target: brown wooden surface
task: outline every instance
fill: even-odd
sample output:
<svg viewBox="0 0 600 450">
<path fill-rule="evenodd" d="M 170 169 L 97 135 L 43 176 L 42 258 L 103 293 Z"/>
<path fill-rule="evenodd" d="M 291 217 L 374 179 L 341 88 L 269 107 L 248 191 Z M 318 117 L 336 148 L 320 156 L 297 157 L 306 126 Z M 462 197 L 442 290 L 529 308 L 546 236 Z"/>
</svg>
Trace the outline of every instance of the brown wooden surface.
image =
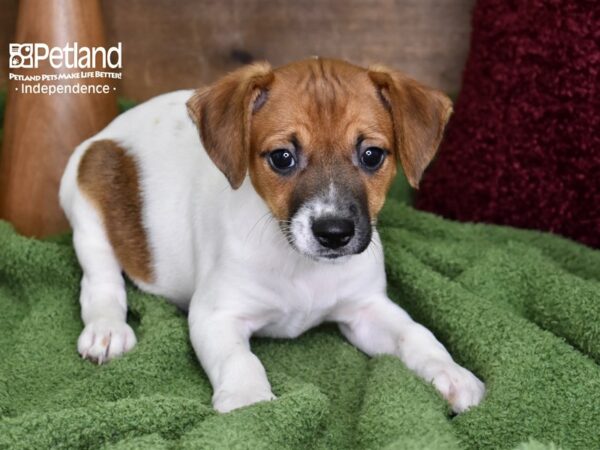
<svg viewBox="0 0 600 450">
<path fill-rule="evenodd" d="M 212 81 L 224 73 L 252 60 L 265 59 L 276 65 L 313 55 L 341 57 L 360 64 L 382 63 L 404 70 L 420 80 L 451 93 L 457 93 L 468 48 L 470 28 L 470 11 L 475 0 L 211 0 L 189 1 L 154 0 L 105 0 L 103 4 L 110 43 L 122 41 L 124 46 L 124 79 L 121 84 L 120 94 L 138 101 L 163 92 L 185 87 L 195 87 Z"/>
<path fill-rule="evenodd" d="M 6 89 L 8 66 L 8 44 L 13 40 L 15 31 L 18 1 L 16 0 L 0 0 L 0 89 Z"/>
<path fill-rule="evenodd" d="M 183 87 L 193 87 L 210 82 L 225 72 L 253 59 L 266 59 L 276 65 L 311 55 L 336 56 L 363 64 L 378 62 L 402 69 L 423 81 L 452 93 L 459 91 L 461 75 L 469 45 L 470 14 L 474 0 L 178 0 L 103 0 L 102 4 L 109 43 L 122 41 L 124 46 L 124 79 L 120 86 L 119 94 L 139 101 L 163 92 Z M 6 84 L 8 44 L 13 37 L 18 0 L 0 0 L 0 89 Z"/>
<path fill-rule="evenodd" d="M 75 146 L 101 129 L 117 114 L 115 93 L 91 95 L 63 94 L 58 95 L 24 94 L 20 91 L 20 82 L 11 81 L 8 85 L 8 95 L 2 151 L 0 155 L 0 218 L 10 220 L 21 233 L 33 236 L 43 236 L 67 230 L 68 226 L 58 204 L 58 186 L 66 162 Z M 68 42 L 76 41 L 81 45 L 93 46 L 104 45 L 105 40 L 99 0 L 21 0 L 16 28 L 15 42 L 42 42 L 52 46 L 63 46 Z M 37 69 L 14 70 L 14 72 L 30 75 L 37 73 L 59 73 L 46 65 Z M 98 82 L 90 78 L 87 83 Z"/>
</svg>

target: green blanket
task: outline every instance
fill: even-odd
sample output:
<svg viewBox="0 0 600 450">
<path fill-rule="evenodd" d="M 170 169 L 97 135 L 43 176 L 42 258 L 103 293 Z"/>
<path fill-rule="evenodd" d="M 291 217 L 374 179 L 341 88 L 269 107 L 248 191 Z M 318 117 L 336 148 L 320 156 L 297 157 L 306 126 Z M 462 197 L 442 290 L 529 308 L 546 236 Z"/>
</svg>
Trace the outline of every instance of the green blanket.
<svg viewBox="0 0 600 450">
<path fill-rule="evenodd" d="M 278 399 L 219 416 L 210 407 L 211 388 L 188 342 L 186 317 L 163 300 L 129 288 L 130 321 L 138 335 L 139 345 L 125 357 L 100 367 L 79 358 L 75 343 L 81 330 L 78 300 L 80 271 L 69 240 L 37 241 L 17 236 L 8 224 L 0 222 L 0 448 L 174 448 L 291 448 L 496 449 L 529 448 L 600 449 L 600 253 L 555 236 L 500 227 L 453 223 L 416 210 L 390 199 L 381 218 L 380 229 L 385 245 L 390 295 L 416 319 L 430 328 L 447 346 L 456 359 L 486 381 L 488 393 L 481 406 L 456 417 L 432 387 L 415 377 L 394 357 L 369 358 L 347 343 L 333 325 L 324 325 L 294 340 L 254 339 L 251 345 L 265 366 Z"/>
</svg>

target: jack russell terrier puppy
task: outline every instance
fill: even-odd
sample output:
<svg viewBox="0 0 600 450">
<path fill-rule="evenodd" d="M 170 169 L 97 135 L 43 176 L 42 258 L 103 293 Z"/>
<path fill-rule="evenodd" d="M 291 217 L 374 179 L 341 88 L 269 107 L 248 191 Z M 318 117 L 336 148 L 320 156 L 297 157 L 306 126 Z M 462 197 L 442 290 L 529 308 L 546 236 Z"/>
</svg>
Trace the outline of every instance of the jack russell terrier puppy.
<svg viewBox="0 0 600 450">
<path fill-rule="evenodd" d="M 60 202 L 72 226 L 75 250 L 83 270 L 80 299 L 84 327 L 77 344 L 80 356 L 101 363 L 131 351 L 137 340 L 126 320 L 127 306 L 123 272 L 142 290 L 162 296 L 187 311 L 192 345 L 211 382 L 214 409 L 223 412 L 275 398 L 263 366 L 248 346 L 251 335 L 291 339 L 325 321 L 337 322 L 345 338 L 368 355 L 390 354 L 399 357 L 408 368 L 436 387 L 457 413 L 479 404 L 484 394 L 484 384 L 466 369 L 458 365 L 432 333 L 412 320 L 407 313 L 387 297 L 383 253 L 374 223 L 400 162 L 410 184 L 415 187 L 435 154 L 451 111 L 451 101 L 443 94 L 384 67 L 363 68 L 341 61 L 315 58 L 272 69 L 267 63 L 253 64 L 234 71 L 206 89 L 169 93 L 155 98 L 119 116 L 101 132 L 81 144 L 72 155 L 60 184 Z"/>
</svg>

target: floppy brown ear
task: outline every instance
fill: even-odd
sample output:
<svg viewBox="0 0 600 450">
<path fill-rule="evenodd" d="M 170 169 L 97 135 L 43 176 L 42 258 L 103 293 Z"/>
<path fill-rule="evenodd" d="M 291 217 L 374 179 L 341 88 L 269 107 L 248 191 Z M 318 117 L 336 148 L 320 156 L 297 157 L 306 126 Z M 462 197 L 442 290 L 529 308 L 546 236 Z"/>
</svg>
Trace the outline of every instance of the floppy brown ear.
<svg viewBox="0 0 600 450">
<path fill-rule="evenodd" d="M 426 87 L 398 72 L 380 67 L 376 67 L 369 70 L 369 76 L 378 89 L 382 100 L 391 112 L 394 128 L 396 151 L 411 187 L 417 188 L 424 171 L 435 155 L 443 135 L 443 131 L 452 111 L 452 101 L 442 92 Z"/>
<path fill-rule="evenodd" d="M 198 89 L 187 103 L 188 112 L 198 128 L 203 145 L 214 163 L 226 176 L 233 189 L 237 189 L 242 184 L 247 172 L 249 155 L 251 115 L 259 109 L 266 99 L 266 91 L 274 76 L 268 63 L 258 63 L 243 67 L 227 75 L 207 88 Z"/>
</svg>

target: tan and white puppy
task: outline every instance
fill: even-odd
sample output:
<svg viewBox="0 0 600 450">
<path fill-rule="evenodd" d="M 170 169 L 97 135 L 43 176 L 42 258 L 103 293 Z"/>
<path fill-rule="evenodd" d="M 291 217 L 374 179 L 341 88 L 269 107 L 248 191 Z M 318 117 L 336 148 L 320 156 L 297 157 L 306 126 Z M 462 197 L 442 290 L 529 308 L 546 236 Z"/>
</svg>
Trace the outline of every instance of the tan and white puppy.
<svg viewBox="0 0 600 450">
<path fill-rule="evenodd" d="M 340 61 L 316 58 L 272 69 L 266 64 L 254 64 L 235 71 L 204 90 L 176 92 L 159 96 L 119 116 L 103 131 L 81 144 L 71 157 L 62 180 L 59 198 L 72 226 L 75 249 L 83 271 L 80 300 L 85 327 L 78 341 L 78 352 L 85 358 L 103 363 L 132 349 L 137 339 L 126 321 L 127 307 L 123 271 L 143 290 L 163 296 L 188 312 L 192 345 L 213 386 L 213 406 L 221 413 L 275 397 L 261 363 L 249 348 L 251 335 L 292 338 L 325 321 L 336 321 L 349 341 L 369 355 L 394 354 L 419 376 L 432 383 L 459 413 L 480 402 L 485 387 L 471 372 L 456 364 L 440 342 L 387 297 L 383 256 L 375 222 L 400 162 L 410 183 L 415 187 L 435 153 L 451 110 L 451 102 L 443 93 L 425 87 L 397 72 L 382 68 L 365 69 Z"/>
</svg>

